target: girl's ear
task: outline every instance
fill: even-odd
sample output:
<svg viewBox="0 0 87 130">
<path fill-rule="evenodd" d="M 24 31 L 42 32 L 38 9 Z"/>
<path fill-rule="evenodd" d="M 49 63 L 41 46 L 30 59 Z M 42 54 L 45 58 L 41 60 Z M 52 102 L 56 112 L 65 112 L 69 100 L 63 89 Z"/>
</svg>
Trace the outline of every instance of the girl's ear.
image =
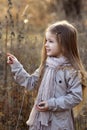
<svg viewBox="0 0 87 130">
<path fill-rule="evenodd" d="M 61 44 L 61 36 L 62 35 L 58 34 L 58 43 Z"/>
<path fill-rule="evenodd" d="M 58 34 L 58 43 L 60 50 L 61 51 L 62 51 L 62 47 L 61 40 L 61 36 L 62 35 Z"/>
</svg>

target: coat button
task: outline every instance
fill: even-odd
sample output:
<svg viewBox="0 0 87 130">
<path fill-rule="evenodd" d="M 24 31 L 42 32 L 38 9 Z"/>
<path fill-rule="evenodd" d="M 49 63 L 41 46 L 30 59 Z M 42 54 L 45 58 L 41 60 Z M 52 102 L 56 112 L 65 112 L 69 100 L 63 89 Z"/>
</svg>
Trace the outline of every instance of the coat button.
<svg viewBox="0 0 87 130">
<path fill-rule="evenodd" d="M 62 83 L 61 79 L 60 81 L 59 79 L 59 83 Z"/>
</svg>

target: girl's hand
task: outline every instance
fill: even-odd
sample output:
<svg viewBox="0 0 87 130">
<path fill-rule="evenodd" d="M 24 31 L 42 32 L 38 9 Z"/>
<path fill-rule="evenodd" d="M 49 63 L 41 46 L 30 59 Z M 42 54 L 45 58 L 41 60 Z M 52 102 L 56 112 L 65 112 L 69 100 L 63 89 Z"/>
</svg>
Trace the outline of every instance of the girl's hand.
<svg viewBox="0 0 87 130">
<path fill-rule="evenodd" d="M 18 61 L 16 57 L 13 55 L 9 53 L 7 53 L 7 63 L 9 64 L 13 64 Z"/>
<path fill-rule="evenodd" d="M 44 101 L 40 102 L 37 106 L 36 104 L 36 109 L 41 112 L 43 112 L 48 111 L 49 107 L 48 109 L 48 105 L 46 101 Z"/>
</svg>

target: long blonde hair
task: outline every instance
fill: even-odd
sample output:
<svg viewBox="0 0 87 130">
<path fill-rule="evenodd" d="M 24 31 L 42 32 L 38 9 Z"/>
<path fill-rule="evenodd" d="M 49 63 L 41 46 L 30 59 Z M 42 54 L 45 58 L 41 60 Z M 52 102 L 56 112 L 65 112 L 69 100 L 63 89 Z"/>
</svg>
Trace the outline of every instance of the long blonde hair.
<svg viewBox="0 0 87 130">
<path fill-rule="evenodd" d="M 53 34 L 55 34 L 59 45 L 61 49 L 63 55 L 67 57 L 69 60 L 71 64 L 75 69 L 80 71 L 82 76 L 82 84 L 85 85 L 86 73 L 85 69 L 80 58 L 78 47 L 77 42 L 77 31 L 75 27 L 68 22 L 66 21 L 59 21 L 61 22 L 57 22 L 49 26 L 46 30 L 46 32 L 49 31 Z M 41 63 L 40 67 L 42 71 L 43 70 L 45 62 L 47 57 L 45 45 L 46 41 L 46 38 L 44 38 L 44 41 L 42 51 Z"/>
<path fill-rule="evenodd" d="M 59 21 L 61 22 L 57 22 L 49 26 L 46 30 L 46 32 L 49 31 L 53 34 L 55 34 L 57 40 L 62 52 L 62 54 L 68 58 L 73 68 L 74 68 L 79 71 L 80 71 L 82 79 L 83 93 L 83 97 L 85 101 L 86 99 L 86 90 L 85 92 L 86 87 L 83 86 L 86 86 L 86 79 L 87 75 L 84 67 L 80 58 L 78 47 L 77 40 L 77 31 L 75 27 L 68 22 L 66 21 Z M 44 71 L 44 67 L 47 56 L 45 47 L 46 39 L 45 37 L 44 40 L 42 51 L 42 55 L 40 69 L 40 75 L 41 79 L 42 79 Z M 82 108 L 82 104 L 83 104 L 82 102 L 81 106 L 77 107 L 77 109 L 75 110 L 78 114 L 79 112 Z"/>
</svg>

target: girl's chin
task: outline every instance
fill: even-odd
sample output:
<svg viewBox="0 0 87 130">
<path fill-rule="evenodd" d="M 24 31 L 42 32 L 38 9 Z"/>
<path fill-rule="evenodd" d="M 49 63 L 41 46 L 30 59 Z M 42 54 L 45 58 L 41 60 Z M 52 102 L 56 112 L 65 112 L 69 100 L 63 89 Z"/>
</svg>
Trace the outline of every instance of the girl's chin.
<svg viewBox="0 0 87 130">
<path fill-rule="evenodd" d="M 53 55 L 46 54 L 48 55 L 46 56 L 52 57 Z"/>
<path fill-rule="evenodd" d="M 47 56 L 54 56 L 50 53 L 47 53 Z"/>
</svg>

